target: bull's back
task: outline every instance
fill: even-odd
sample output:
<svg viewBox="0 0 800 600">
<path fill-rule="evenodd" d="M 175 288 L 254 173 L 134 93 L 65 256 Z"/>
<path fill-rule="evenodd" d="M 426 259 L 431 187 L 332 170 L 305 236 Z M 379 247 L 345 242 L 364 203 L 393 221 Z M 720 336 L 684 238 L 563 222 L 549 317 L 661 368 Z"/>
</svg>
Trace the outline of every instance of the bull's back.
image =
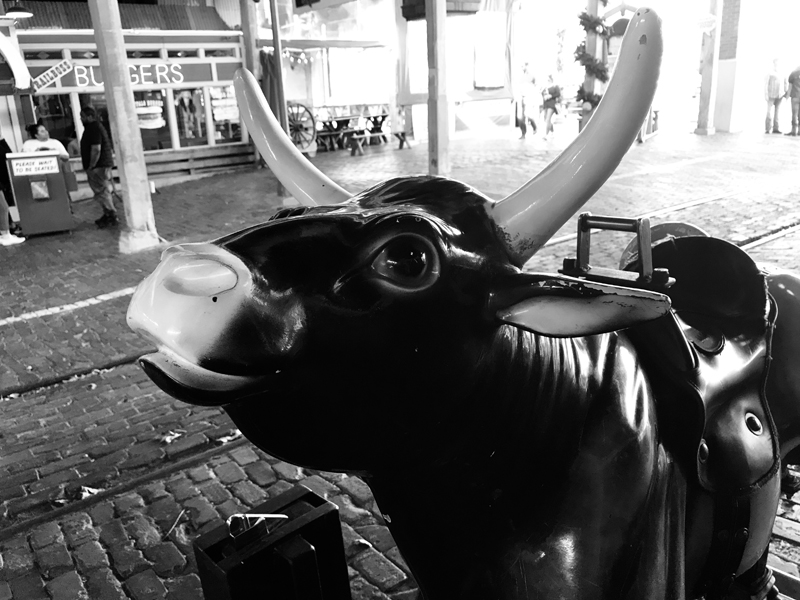
<svg viewBox="0 0 800 600">
<path fill-rule="evenodd" d="M 797 368 L 800 361 L 800 291 L 800 278 L 790 273 L 775 271 L 767 275 L 768 290 L 777 303 L 778 313 L 773 339 L 772 350 L 773 358 L 768 376 L 766 392 L 771 411 L 778 431 L 782 458 L 790 451 L 800 445 L 800 369 Z"/>
</svg>

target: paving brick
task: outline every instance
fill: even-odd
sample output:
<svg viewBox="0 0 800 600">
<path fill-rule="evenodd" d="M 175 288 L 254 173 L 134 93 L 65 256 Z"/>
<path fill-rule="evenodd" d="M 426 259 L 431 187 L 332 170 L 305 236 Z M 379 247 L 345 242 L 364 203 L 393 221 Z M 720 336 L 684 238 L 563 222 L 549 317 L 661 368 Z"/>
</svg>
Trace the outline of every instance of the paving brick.
<svg viewBox="0 0 800 600">
<path fill-rule="evenodd" d="M 398 585 L 407 579 L 406 575 L 397 566 L 374 549 L 371 548 L 366 550 L 354 558 L 352 562 L 353 566 L 371 583 L 379 587 L 382 591 L 386 591 Z"/>
<path fill-rule="evenodd" d="M 218 519 L 218 515 L 211 504 L 203 496 L 196 496 L 184 502 L 183 506 L 189 510 L 191 520 L 199 527 Z"/>
<path fill-rule="evenodd" d="M 57 522 L 50 522 L 36 528 L 31 532 L 30 539 L 31 547 L 35 550 L 47 546 L 56 542 L 63 542 L 64 538 L 63 534 Z"/>
<path fill-rule="evenodd" d="M 145 506 L 143 498 L 139 494 L 133 493 L 128 493 L 113 500 L 117 514 L 122 516 L 138 511 Z"/>
<path fill-rule="evenodd" d="M 114 518 L 115 514 L 114 508 L 112 503 L 108 501 L 102 501 L 89 509 L 89 513 L 95 526 L 100 526 L 110 521 Z"/>
<path fill-rule="evenodd" d="M 409 568 L 398 547 L 394 546 L 386 551 L 385 555 L 401 568 L 404 571 L 409 574 L 411 574 L 410 568 Z"/>
<path fill-rule="evenodd" d="M 248 477 L 257 485 L 265 488 L 271 485 L 277 481 L 277 477 L 271 466 L 265 460 L 259 460 L 259 461 L 247 464 L 245 467 L 245 471 Z"/>
<path fill-rule="evenodd" d="M 385 552 L 396 545 L 396 544 L 388 528 L 382 525 L 370 525 L 362 527 L 357 527 L 356 532 L 367 540 L 380 552 Z"/>
<path fill-rule="evenodd" d="M 99 533 L 99 538 L 106 547 L 110 547 L 129 543 L 129 537 L 122 523 L 118 520 L 114 520 L 101 525 Z"/>
<path fill-rule="evenodd" d="M 166 447 L 166 454 L 169 459 L 173 459 L 195 451 L 198 451 L 210 443 L 208 438 L 203 433 L 197 433 L 180 438 Z"/>
<path fill-rule="evenodd" d="M 81 464 L 90 460 L 88 456 L 84 454 L 80 454 L 50 462 L 49 462 L 38 469 L 40 477 L 45 477 L 58 471 L 62 471 Z"/>
<path fill-rule="evenodd" d="M 179 577 L 167 582 L 168 596 L 169 600 L 199 600 L 202 596 L 202 589 L 199 577 L 195 574 L 190 574 Z"/>
<path fill-rule="evenodd" d="M 299 482 L 305 475 L 303 472 L 302 468 L 290 464 L 282 461 L 278 461 L 273 466 L 274 471 L 283 479 L 293 482 Z"/>
<path fill-rule="evenodd" d="M 90 515 L 86 513 L 80 512 L 65 517 L 61 522 L 61 527 L 66 541 L 69 547 L 75 547 L 89 540 L 96 540 L 100 536 L 94 527 Z"/>
<path fill-rule="evenodd" d="M 329 500 L 338 506 L 340 517 L 346 522 L 354 527 L 360 524 L 365 526 L 365 521 L 369 521 L 373 518 L 370 512 L 354 505 L 348 496 L 344 495 L 330 497 Z"/>
<path fill-rule="evenodd" d="M 27 600 L 49 600 L 47 593 L 45 591 L 44 584 L 40 576 L 30 572 L 26 574 L 8 581 L 14 599 Z"/>
<path fill-rule="evenodd" d="M 359 535 L 355 530 L 345 523 L 341 523 L 343 541 L 346 557 L 351 558 L 365 550 L 372 547 L 370 543 Z"/>
<path fill-rule="evenodd" d="M 246 474 L 239 465 L 231 461 L 216 467 L 215 472 L 220 481 L 224 484 L 230 484 L 246 479 Z"/>
<path fill-rule="evenodd" d="M 212 479 L 213 475 L 210 469 L 205 465 L 200 466 L 189 470 L 188 474 L 191 479 L 197 483 L 205 482 L 206 481 Z"/>
<path fill-rule="evenodd" d="M 166 588 L 153 570 L 147 570 L 130 577 L 125 583 L 125 587 L 133 600 L 160 600 L 166 597 L 167 592 Z"/>
<path fill-rule="evenodd" d="M 313 475 L 302 479 L 298 483 L 307 487 L 317 494 L 326 499 L 331 496 L 341 494 L 339 488 L 318 475 Z"/>
<path fill-rule="evenodd" d="M 149 483 L 137 489 L 136 491 L 143 499 L 146 503 L 150 504 L 159 499 L 169 495 L 165 488 L 165 483 L 161 481 L 158 481 Z"/>
<path fill-rule="evenodd" d="M 152 466 L 161 463 L 167 453 L 164 448 L 155 443 L 149 443 L 146 445 L 140 446 L 136 446 L 128 452 L 128 458 L 119 464 L 119 468 L 123 470 L 129 470 Z"/>
<path fill-rule="evenodd" d="M 0 600 L 12 600 L 13 597 L 11 588 L 6 581 L 0 581 Z"/>
<path fill-rule="evenodd" d="M 201 484 L 198 487 L 199 491 L 213 504 L 217 505 L 223 503 L 231 498 L 231 493 L 222 484 L 215 480 L 211 480 Z"/>
<path fill-rule="evenodd" d="M 166 489 L 172 494 L 176 501 L 180 502 L 194 496 L 198 495 L 199 491 L 193 480 L 181 476 L 181 478 L 172 480 L 166 483 Z"/>
<path fill-rule="evenodd" d="M 338 484 L 339 487 L 350 495 L 359 505 L 364 506 L 374 498 L 371 491 L 367 484 L 362 481 L 359 477 L 349 476 L 342 479 Z"/>
<path fill-rule="evenodd" d="M 269 498 L 273 498 L 293 488 L 293 485 L 283 480 L 280 480 L 271 486 L 266 490 Z"/>
<path fill-rule="evenodd" d="M 49 579 L 56 577 L 61 574 L 74 568 L 72 558 L 65 544 L 61 542 L 56 542 L 48 546 L 35 550 L 36 561 L 42 574 Z"/>
<path fill-rule="evenodd" d="M 229 454 L 239 465 L 244 466 L 259 460 L 259 458 L 252 448 L 244 446 L 230 450 Z"/>
<path fill-rule="evenodd" d="M 48 582 L 46 586 L 53 600 L 89 600 L 88 594 L 79 575 L 73 571 L 63 574 Z"/>
<path fill-rule="evenodd" d="M 162 531 L 167 532 L 180 514 L 182 510 L 181 506 L 177 504 L 171 496 L 160 499 L 153 503 L 147 510 L 147 514 L 152 517 Z"/>
<path fill-rule="evenodd" d="M 4 579 L 9 580 L 19 576 L 31 570 L 34 565 L 34 556 L 27 544 L 24 546 L 17 546 L 9 548 L 4 548 L 2 553 L 3 559 L 3 563 L 2 574 Z"/>
<path fill-rule="evenodd" d="M 359 576 L 350 580 L 352 600 L 390 600 L 389 597 L 376 587 L 361 577 Z"/>
<path fill-rule="evenodd" d="M 76 547 L 73 551 L 73 556 L 77 565 L 79 570 L 84 574 L 100 568 L 105 568 L 109 566 L 108 558 L 104 549 L 97 541 L 88 541 Z"/>
<path fill-rule="evenodd" d="M 235 496 L 251 507 L 254 507 L 264 501 L 268 495 L 260 488 L 256 486 L 248 480 L 244 481 L 238 481 L 231 486 L 231 489 Z"/>
<path fill-rule="evenodd" d="M 147 561 L 139 550 L 126 544 L 111 547 L 109 552 L 111 557 L 111 563 L 114 570 L 122 579 L 126 579 L 132 575 L 142 572 L 150 568 L 150 563 Z"/>
<path fill-rule="evenodd" d="M 26 512 L 50 505 L 52 495 L 53 497 L 58 490 L 44 490 L 39 492 L 31 494 L 19 499 L 10 500 L 7 504 L 9 515 L 13 516 L 17 516 Z"/>
<path fill-rule="evenodd" d="M 127 596 L 124 592 L 119 582 L 112 572 L 106 568 L 101 568 L 88 574 L 86 585 L 89 596 L 92 600 L 128 600 Z"/>
<path fill-rule="evenodd" d="M 231 515 L 245 513 L 248 509 L 234 499 L 230 499 L 216 506 L 216 508 L 223 521 L 227 520 Z"/>
<path fill-rule="evenodd" d="M 147 548 L 144 552 L 146 558 L 153 563 L 153 568 L 160 577 L 173 577 L 181 573 L 186 565 L 186 559 L 174 544 L 170 542 L 166 542 Z"/>
<path fill-rule="evenodd" d="M 161 534 L 150 519 L 141 513 L 133 513 L 124 520 L 124 525 L 127 532 L 130 537 L 135 540 L 136 547 L 140 549 L 144 549 L 155 545 L 161 542 Z"/>
</svg>

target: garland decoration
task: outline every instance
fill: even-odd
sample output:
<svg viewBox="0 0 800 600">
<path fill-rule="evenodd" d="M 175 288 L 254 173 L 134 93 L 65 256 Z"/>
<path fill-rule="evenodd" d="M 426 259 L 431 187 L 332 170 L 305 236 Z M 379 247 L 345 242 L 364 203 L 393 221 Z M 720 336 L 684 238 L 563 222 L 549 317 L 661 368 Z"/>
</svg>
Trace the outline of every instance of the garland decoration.
<svg viewBox="0 0 800 600">
<path fill-rule="evenodd" d="M 608 67 L 601 61 L 595 58 L 585 50 L 585 44 L 583 41 L 576 49 L 574 55 L 576 62 L 579 62 L 584 68 L 588 74 L 596 78 L 597 80 L 606 83 L 609 79 Z"/>
<path fill-rule="evenodd" d="M 579 15 L 580 24 L 586 32 L 594 32 L 602 37 L 607 39 L 610 37 L 611 33 L 610 29 L 606 26 L 602 18 L 598 16 L 591 15 L 585 11 Z"/>
</svg>

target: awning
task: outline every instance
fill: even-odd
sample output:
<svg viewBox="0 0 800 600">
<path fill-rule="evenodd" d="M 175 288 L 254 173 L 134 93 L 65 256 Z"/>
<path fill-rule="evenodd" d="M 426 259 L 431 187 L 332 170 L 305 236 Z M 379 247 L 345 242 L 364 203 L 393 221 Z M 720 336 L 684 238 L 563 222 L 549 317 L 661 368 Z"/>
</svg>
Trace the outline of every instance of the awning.
<svg viewBox="0 0 800 600">
<path fill-rule="evenodd" d="M 386 47 L 384 43 L 372 40 L 353 40 L 331 39 L 303 39 L 281 38 L 281 43 L 283 48 L 287 48 L 305 50 L 327 48 L 369 48 Z M 260 47 L 273 47 L 273 43 L 272 39 L 259 39 L 257 45 Z"/>
</svg>

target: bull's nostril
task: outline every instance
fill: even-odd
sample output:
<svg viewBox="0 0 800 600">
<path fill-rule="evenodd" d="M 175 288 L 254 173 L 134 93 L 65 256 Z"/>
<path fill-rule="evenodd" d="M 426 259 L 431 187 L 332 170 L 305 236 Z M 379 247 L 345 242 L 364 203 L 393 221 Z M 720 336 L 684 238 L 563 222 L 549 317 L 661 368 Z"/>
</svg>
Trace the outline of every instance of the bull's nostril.
<svg viewBox="0 0 800 600">
<path fill-rule="evenodd" d="M 164 277 L 163 284 L 165 288 L 173 293 L 192 296 L 215 296 L 220 293 L 234 288 L 238 281 L 237 275 L 232 269 L 221 263 L 210 259 L 198 258 L 177 266 Z"/>
</svg>

